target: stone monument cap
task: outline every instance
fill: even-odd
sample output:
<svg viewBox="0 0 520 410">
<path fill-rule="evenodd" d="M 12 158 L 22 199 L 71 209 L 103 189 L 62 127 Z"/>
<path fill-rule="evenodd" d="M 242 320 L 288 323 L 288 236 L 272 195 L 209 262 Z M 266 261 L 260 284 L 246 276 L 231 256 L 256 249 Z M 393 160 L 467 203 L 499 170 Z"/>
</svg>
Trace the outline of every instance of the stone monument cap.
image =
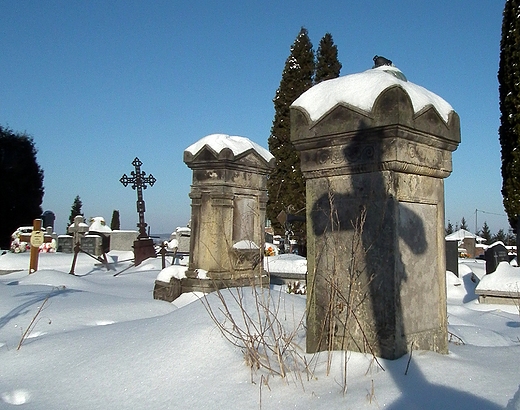
<svg viewBox="0 0 520 410">
<path fill-rule="evenodd" d="M 201 139 L 187 148 L 184 153 L 185 161 L 196 157 L 199 152 L 206 148 L 212 151 L 217 158 L 220 153 L 227 149 L 231 151 L 234 157 L 238 157 L 246 154 L 252 151 L 256 152 L 261 157 L 268 163 L 274 161 L 273 155 L 266 149 L 245 137 L 237 136 L 232 136 L 224 134 L 211 134 Z"/>
<path fill-rule="evenodd" d="M 429 105 L 433 106 L 445 123 L 449 122 L 449 114 L 454 111 L 451 105 L 439 96 L 428 90 L 407 80 L 403 73 L 396 66 L 382 65 L 363 72 L 352 74 L 321 82 L 305 92 L 293 102 L 292 107 L 299 107 L 306 111 L 313 122 L 317 121 L 337 105 L 346 104 L 367 112 L 371 112 L 376 100 L 381 93 L 390 87 L 399 86 L 407 93 L 411 100 L 414 112 L 417 113 Z"/>
<path fill-rule="evenodd" d="M 89 231 L 101 232 L 105 232 L 109 233 L 113 231 L 112 230 L 109 226 L 107 226 L 105 221 L 103 217 L 94 217 L 90 219 L 90 224 Z"/>
</svg>

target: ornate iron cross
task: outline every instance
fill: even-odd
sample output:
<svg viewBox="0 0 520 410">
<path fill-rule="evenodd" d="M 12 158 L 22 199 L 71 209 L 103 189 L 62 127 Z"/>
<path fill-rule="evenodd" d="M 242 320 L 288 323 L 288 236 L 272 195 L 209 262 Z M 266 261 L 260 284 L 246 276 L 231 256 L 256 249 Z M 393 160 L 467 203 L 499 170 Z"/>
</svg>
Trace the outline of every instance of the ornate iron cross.
<svg viewBox="0 0 520 410">
<path fill-rule="evenodd" d="M 139 234 L 138 238 L 147 238 L 148 236 L 146 230 L 147 225 L 145 222 L 144 214 L 145 210 L 145 204 L 142 190 L 147 188 L 147 184 L 153 186 L 157 179 L 151 174 L 147 177 L 145 172 L 140 169 L 142 162 L 136 157 L 131 164 L 135 167 L 135 171 L 131 171 L 131 178 L 125 174 L 120 178 L 120 182 L 126 187 L 128 184 L 132 184 L 132 189 L 137 190 L 137 211 L 139 215 L 139 223 L 136 225 L 139 229 Z"/>
</svg>

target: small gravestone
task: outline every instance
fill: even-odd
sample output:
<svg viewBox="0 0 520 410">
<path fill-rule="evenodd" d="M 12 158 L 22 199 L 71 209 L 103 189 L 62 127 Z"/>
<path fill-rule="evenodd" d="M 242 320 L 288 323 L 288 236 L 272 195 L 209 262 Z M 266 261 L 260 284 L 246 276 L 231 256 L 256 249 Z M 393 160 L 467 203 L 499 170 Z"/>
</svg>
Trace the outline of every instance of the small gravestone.
<svg viewBox="0 0 520 410">
<path fill-rule="evenodd" d="M 446 240 L 445 244 L 446 266 L 446 270 L 454 273 L 457 277 L 459 276 L 458 267 L 458 240 Z"/>
<path fill-rule="evenodd" d="M 498 242 L 489 247 L 485 252 L 486 268 L 486 274 L 494 272 L 498 266 L 499 263 L 503 261 L 509 262 L 509 258 L 507 249 L 502 243 Z"/>
<path fill-rule="evenodd" d="M 57 241 L 57 252 L 68 253 L 73 253 L 74 244 L 73 241 L 73 237 L 69 235 L 59 235 Z"/>
<path fill-rule="evenodd" d="M 102 241 L 102 236 L 89 234 L 84 236 L 81 240 L 81 250 L 92 255 L 98 256 L 103 254 Z"/>
<path fill-rule="evenodd" d="M 188 227 L 183 227 L 181 228 L 177 228 L 175 233 L 175 237 L 177 240 L 178 247 L 177 252 L 184 253 L 189 253 L 191 229 Z"/>
</svg>

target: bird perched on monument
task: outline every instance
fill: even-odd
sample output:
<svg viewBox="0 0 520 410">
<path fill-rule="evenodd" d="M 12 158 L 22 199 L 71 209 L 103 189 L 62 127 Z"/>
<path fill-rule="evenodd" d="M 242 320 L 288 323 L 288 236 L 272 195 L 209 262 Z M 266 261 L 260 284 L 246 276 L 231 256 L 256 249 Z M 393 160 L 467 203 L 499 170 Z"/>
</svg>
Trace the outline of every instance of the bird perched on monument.
<svg viewBox="0 0 520 410">
<path fill-rule="evenodd" d="M 376 68 L 384 65 L 391 66 L 393 65 L 392 61 L 382 56 L 375 55 L 373 58 L 374 63 L 374 67 L 372 68 Z"/>
</svg>

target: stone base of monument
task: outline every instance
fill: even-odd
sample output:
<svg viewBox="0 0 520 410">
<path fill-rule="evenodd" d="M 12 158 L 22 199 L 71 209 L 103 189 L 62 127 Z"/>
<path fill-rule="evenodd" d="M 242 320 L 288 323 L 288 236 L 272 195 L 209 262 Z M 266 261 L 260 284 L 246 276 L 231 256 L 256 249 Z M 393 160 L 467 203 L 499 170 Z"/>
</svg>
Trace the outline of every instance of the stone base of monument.
<svg viewBox="0 0 520 410">
<path fill-rule="evenodd" d="M 149 258 L 156 257 L 156 254 L 154 246 L 153 240 L 149 238 L 141 238 L 143 239 L 138 239 L 134 241 L 133 245 L 134 255 L 134 263 L 136 267 L 145 260 Z"/>
<path fill-rule="evenodd" d="M 171 278 L 169 283 L 157 280 L 156 279 L 153 294 L 154 299 L 171 302 L 178 298 L 183 293 L 195 292 L 210 293 L 214 291 L 229 288 L 253 286 L 265 287 L 269 287 L 269 279 L 266 274 L 261 276 L 251 277 L 230 278 L 224 279 L 220 278 L 216 279 L 182 278 L 184 279 Z"/>
<path fill-rule="evenodd" d="M 165 282 L 156 280 L 153 292 L 153 298 L 157 300 L 163 300 L 168 302 L 172 302 L 179 297 L 182 293 L 182 289 L 181 280 L 175 278 L 171 278 L 169 282 Z"/>
</svg>

